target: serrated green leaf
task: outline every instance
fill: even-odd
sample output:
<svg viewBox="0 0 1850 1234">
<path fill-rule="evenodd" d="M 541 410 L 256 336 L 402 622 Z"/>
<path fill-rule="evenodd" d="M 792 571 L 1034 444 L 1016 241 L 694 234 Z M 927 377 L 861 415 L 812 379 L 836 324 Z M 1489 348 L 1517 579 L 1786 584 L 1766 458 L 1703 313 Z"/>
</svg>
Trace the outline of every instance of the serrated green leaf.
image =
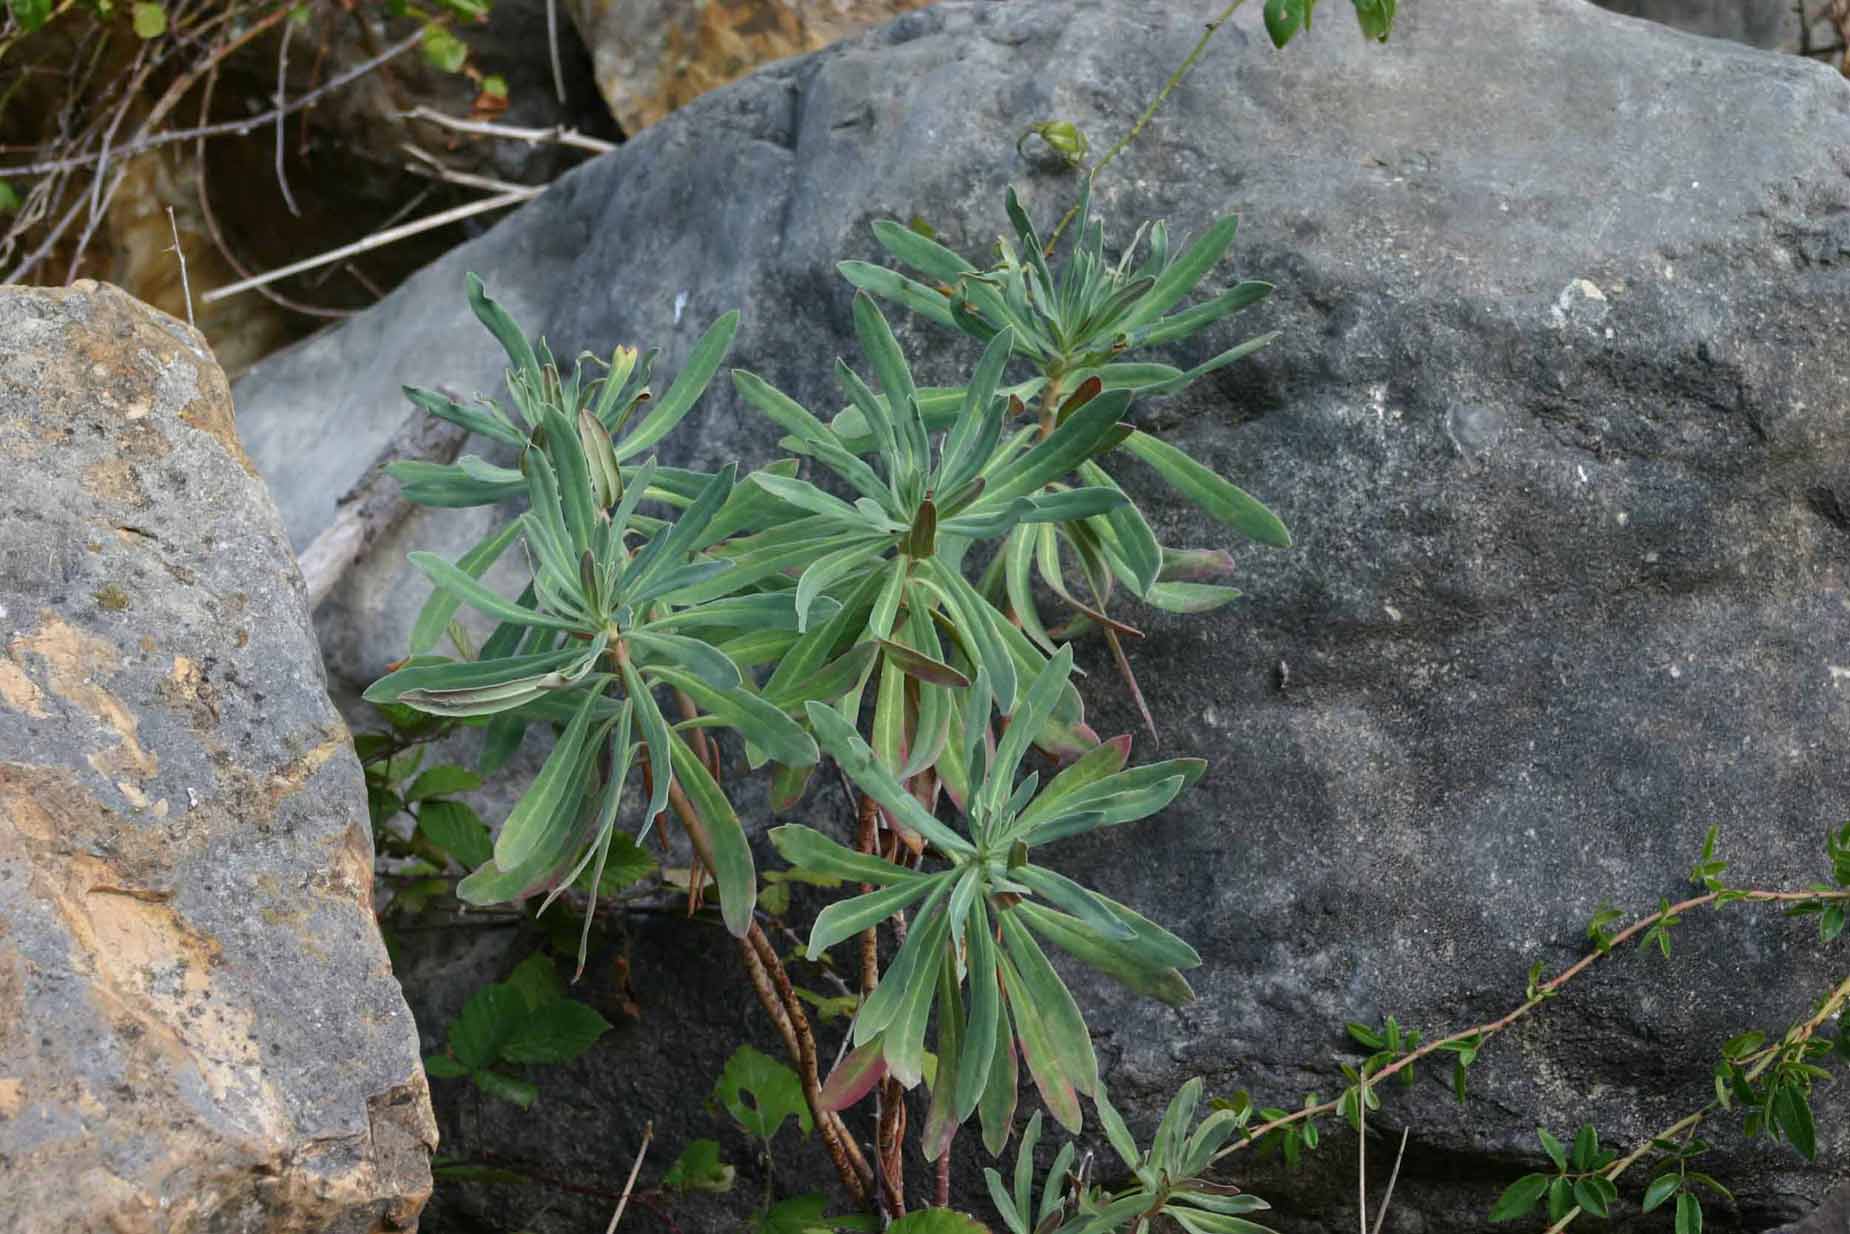
<svg viewBox="0 0 1850 1234">
<path fill-rule="evenodd" d="M 448 1027 L 448 1040 L 451 1053 L 460 1064 L 472 1071 L 488 1067 L 499 1058 L 502 1048 L 518 1028 L 526 1012 L 526 1005 L 517 991 L 503 984 L 490 984 L 480 988 L 470 997 L 457 1017 Z"/>
<path fill-rule="evenodd" d="M 418 828 L 429 840 L 451 856 L 466 869 L 473 870 L 488 862 L 492 856 L 493 844 L 488 829 L 470 806 L 457 801 L 437 800 L 426 802 L 418 811 Z"/>
<path fill-rule="evenodd" d="M 561 999 L 530 1011 L 502 1046 L 501 1057 L 509 1062 L 539 1064 L 561 1064 L 573 1061 L 593 1045 L 612 1026 L 597 1011 L 583 1003 L 568 999 Z"/>
</svg>

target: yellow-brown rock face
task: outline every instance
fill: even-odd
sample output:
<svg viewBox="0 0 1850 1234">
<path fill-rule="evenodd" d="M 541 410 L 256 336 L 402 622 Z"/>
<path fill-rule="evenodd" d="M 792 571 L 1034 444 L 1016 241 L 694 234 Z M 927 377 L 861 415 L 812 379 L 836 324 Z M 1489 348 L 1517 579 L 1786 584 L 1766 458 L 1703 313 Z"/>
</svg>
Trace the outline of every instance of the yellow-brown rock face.
<svg viewBox="0 0 1850 1234">
<path fill-rule="evenodd" d="M 227 385 L 197 334 L 110 287 L 82 281 L 67 290 L 0 288 L 0 1198 L 0 1232 L 314 1234 L 414 1229 L 428 1191 L 435 1136 L 417 1038 L 370 913 L 371 847 L 363 784 L 345 728 L 328 700 L 293 558 L 274 508 L 237 440 Z"/>
<path fill-rule="evenodd" d="M 705 92 L 731 82 L 763 64 L 824 47 L 925 5 L 931 0 L 570 0 L 571 13 L 593 56 L 598 87 L 625 132 L 632 135 Z"/>
</svg>

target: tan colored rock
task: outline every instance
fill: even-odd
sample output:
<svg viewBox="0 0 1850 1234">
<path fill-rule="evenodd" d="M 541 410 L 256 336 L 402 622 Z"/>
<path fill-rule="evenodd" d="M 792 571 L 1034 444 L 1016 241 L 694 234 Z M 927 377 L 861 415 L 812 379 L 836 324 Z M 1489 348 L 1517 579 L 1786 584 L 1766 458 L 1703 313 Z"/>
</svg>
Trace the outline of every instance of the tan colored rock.
<svg viewBox="0 0 1850 1234">
<path fill-rule="evenodd" d="M 0 1198 L 3 1234 L 350 1234 L 413 1229 L 428 1194 L 435 1132 L 414 1029 L 371 912 L 371 842 L 363 783 L 346 729 L 328 699 L 297 571 L 275 508 L 237 440 L 227 383 L 197 334 L 112 287 L 83 281 L 63 290 L 0 288 Z"/>
<path fill-rule="evenodd" d="M 927 4 L 932 0 L 568 0 L 572 16 L 593 57 L 598 87 L 626 134 L 637 133 L 698 96 L 734 80 L 764 64 L 827 46 Z"/>
</svg>

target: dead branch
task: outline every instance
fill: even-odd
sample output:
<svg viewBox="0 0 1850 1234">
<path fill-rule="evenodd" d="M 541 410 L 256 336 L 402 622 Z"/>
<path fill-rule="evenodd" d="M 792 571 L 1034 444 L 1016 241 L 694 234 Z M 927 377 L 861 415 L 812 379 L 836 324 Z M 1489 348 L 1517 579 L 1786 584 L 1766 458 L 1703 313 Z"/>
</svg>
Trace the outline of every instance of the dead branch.
<svg viewBox="0 0 1850 1234">
<path fill-rule="evenodd" d="M 254 277 L 232 249 L 224 235 L 211 205 L 208 184 L 208 170 L 204 149 L 204 138 L 199 138 L 195 146 L 196 174 L 196 194 L 208 235 L 219 252 L 240 277 L 248 280 Z M 344 319 L 353 315 L 353 311 L 309 305 L 285 296 L 264 284 L 252 284 L 259 294 L 280 307 L 310 316 L 328 319 Z M 201 102 L 201 123 L 209 112 L 210 103 L 217 81 L 216 65 L 207 78 Z"/>
<path fill-rule="evenodd" d="M 542 193 L 546 186 L 542 185 L 507 192 L 448 210 L 400 226 L 376 233 L 357 242 L 206 293 L 200 299 L 206 303 L 213 303 L 277 280 L 385 246 L 407 237 L 480 214 L 528 200 Z"/>
<path fill-rule="evenodd" d="M 534 144 L 551 142 L 602 154 L 616 149 L 616 144 L 582 134 L 575 129 L 558 126 L 547 128 L 531 128 L 503 125 L 454 117 L 424 106 L 419 106 L 400 113 L 401 117 L 420 119 L 462 132 L 523 141 Z"/>
<path fill-rule="evenodd" d="M 348 569 L 371 544 L 399 524 L 412 508 L 403 496 L 397 481 L 386 475 L 387 466 L 399 460 L 429 460 L 444 463 L 454 461 L 469 433 L 464 428 L 428 415 L 418 414 L 408 417 L 355 486 L 338 501 L 334 521 L 315 538 L 298 558 L 308 592 L 310 612 L 324 600 Z"/>
<path fill-rule="evenodd" d="M 301 212 L 290 189 L 285 172 L 285 129 L 286 113 L 282 109 L 286 104 L 288 47 L 295 23 L 285 20 L 279 47 L 276 96 L 277 110 L 275 125 L 275 173 L 282 197 L 292 216 L 300 218 Z"/>
<path fill-rule="evenodd" d="M 422 31 L 392 45 L 379 55 L 335 76 L 321 86 L 290 101 L 285 105 L 246 119 L 203 125 L 190 129 L 147 133 L 114 152 L 120 157 L 127 157 L 176 142 L 220 135 L 245 135 L 275 121 L 279 113 L 288 115 L 313 105 L 326 95 L 354 81 L 417 45 L 422 37 Z M 26 176 L 83 167 L 99 162 L 103 154 L 88 153 L 33 163 L 0 168 L 0 176 Z M 279 19 L 289 12 L 283 8 L 275 17 Z"/>
</svg>

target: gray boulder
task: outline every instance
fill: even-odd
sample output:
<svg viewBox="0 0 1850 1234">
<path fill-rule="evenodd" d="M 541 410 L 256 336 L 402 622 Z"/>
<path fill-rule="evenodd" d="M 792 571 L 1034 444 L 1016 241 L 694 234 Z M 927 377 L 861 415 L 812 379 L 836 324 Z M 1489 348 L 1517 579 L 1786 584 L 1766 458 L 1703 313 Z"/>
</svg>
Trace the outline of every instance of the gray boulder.
<svg viewBox="0 0 1850 1234">
<path fill-rule="evenodd" d="M 1850 85 L 1823 66 L 1669 32 L 1572 0 L 1407 6 L 1389 45 L 1366 44 L 1338 19 L 1274 53 L 1249 5 L 1097 188 L 1119 241 L 1145 216 L 1191 232 L 1232 207 L 1243 216 L 1233 267 L 1280 290 L 1183 360 L 1269 327 L 1284 337 L 1254 360 L 1137 412 L 1141 420 L 1268 501 L 1297 534 L 1289 553 L 1232 544 L 1249 598 L 1208 618 L 1147 617 L 1133 655 L 1170 753 L 1208 757 L 1207 778 L 1158 820 L 1066 850 L 1069 868 L 1174 927 L 1203 951 L 1198 1003 L 1177 1013 L 1080 978 L 1114 1095 L 1142 1133 L 1187 1076 L 1283 1105 L 1339 1088 L 1345 1020 L 1397 1019 L 1432 1034 L 1493 1018 L 1519 1003 L 1530 964 L 1559 968 L 1583 953 L 1585 922 L 1603 902 L 1638 911 L 1679 895 L 1710 823 L 1741 884 L 1799 887 L 1822 875 L 1822 831 L 1849 816 L 1845 562 L 1850 539 Z M 853 351 L 839 258 L 881 259 L 867 225 L 917 215 L 973 257 L 1001 230 L 1005 185 L 1050 219 L 1072 198 L 1073 177 L 1014 152 L 1027 123 L 1068 117 L 1101 146 L 1125 130 L 1200 34 L 1199 15 L 1162 5 L 946 2 L 814 57 L 773 66 L 674 115 L 416 278 L 368 315 L 263 364 L 239 386 L 241 426 L 301 546 L 404 416 L 400 381 L 492 390 L 502 363 L 462 303 L 462 272 L 472 270 L 556 351 L 660 344 L 670 373 L 710 319 L 735 306 L 745 313 L 734 359 L 816 406 L 833 405 L 830 360 Z M 1460 1106 L 1433 1067 L 1370 1122 L 1413 1132 L 1388 1229 L 1477 1232 L 1500 1189 L 1543 1161 L 1533 1128 L 1596 1123 L 1606 1144 L 1628 1149 L 1707 1100 L 1716 1050 L 1737 1031 L 1785 1029 L 1845 970 L 1809 923 L 1741 906 L 1689 917 L 1670 962 L 1629 948 L 1486 1049 Z M 425 588 L 399 563 L 409 547 L 459 553 L 486 520 L 446 513 L 414 518 L 317 615 L 330 674 L 355 689 L 399 655 Z M 1762 1230 L 1800 1218 L 1850 1165 L 1841 1095 L 1820 1089 L 1818 1163 L 1718 1125 L 1710 1165 L 1740 1202 L 1710 1205 L 1710 1230 Z M 1309 1174 L 1245 1173 L 1292 1232 L 1355 1227 L 1353 1138 L 1333 1127 Z M 769 459 L 773 434 L 718 386 L 674 440 L 672 462 Z M 1123 469 L 1166 542 L 1221 544 L 1224 536 L 1145 473 Z M 954 380 L 975 358 L 968 344 L 911 321 L 901 331 L 928 380 Z M 1136 728 L 1100 648 L 1086 648 L 1095 728 Z M 959 1196 L 986 1213 L 968 1136 L 958 1145 Z M 609 1142 L 634 1143 L 651 1108 L 610 1109 Z M 544 1161 L 516 1118 L 482 1133 Z M 685 1048 L 725 1057 L 691 1008 Z M 617 1043 L 585 1067 L 621 1075 Z M 636 950 L 631 972 L 681 957 Z"/>
<path fill-rule="evenodd" d="M 1648 19 L 1690 33 L 1744 43 L 1759 48 L 1790 53 L 1815 51 L 1838 43 L 1829 18 L 1830 0 L 1610 0 L 1596 0 L 1601 6 L 1617 13 Z"/>
<path fill-rule="evenodd" d="M 429 1189 L 435 1132 L 413 1024 L 372 918 L 372 847 L 363 787 L 346 726 L 327 696 L 298 574 L 275 509 L 237 439 L 228 386 L 198 334 L 110 287 L 83 281 L 66 290 L 0 290 L 0 631 L 0 1196 L 0 1229 L 9 1233 L 359 1234 L 414 1229 Z"/>
</svg>

